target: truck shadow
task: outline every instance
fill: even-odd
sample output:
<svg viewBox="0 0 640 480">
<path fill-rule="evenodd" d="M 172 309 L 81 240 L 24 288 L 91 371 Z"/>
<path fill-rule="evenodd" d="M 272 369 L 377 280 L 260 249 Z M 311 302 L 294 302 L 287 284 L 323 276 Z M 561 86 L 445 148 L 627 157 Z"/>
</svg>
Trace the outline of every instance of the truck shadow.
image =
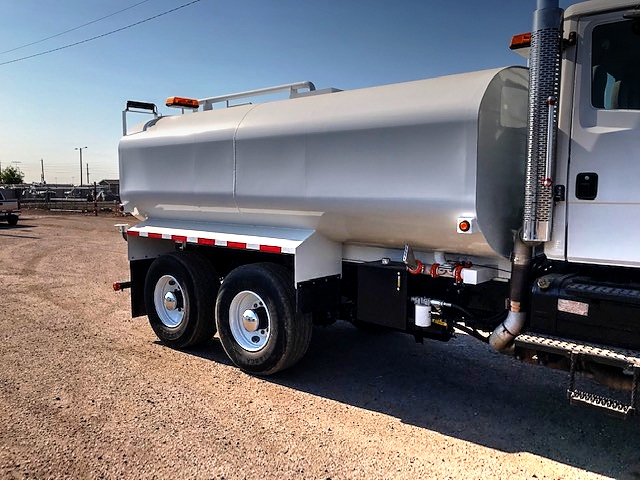
<svg viewBox="0 0 640 480">
<path fill-rule="evenodd" d="M 216 337 L 200 345 L 190 347 L 181 351 L 188 354 L 224 365 L 230 366 L 234 366 L 227 356 L 218 338 Z M 165 348 L 166 348 L 164 344 L 158 340 L 153 343 Z"/>
<path fill-rule="evenodd" d="M 307 355 L 296 367 L 268 380 L 286 386 L 355 406 L 392 416 L 406 423 L 509 453 L 527 452 L 590 471 L 618 478 L 640 478 L 640 423 L 637 419 L 623 420 L 607 417 L 601 412 L 570 406 L 566 400 L 567 374 L 522 363 L 510 357 L 496 353 L 487 346 L 464 335 L 456 337 L 447 344 L 426 340 L 424 345 L 416 344 L 410 336 L 391 332 L 376 335 L 362 332 L 343 321 L 328 328 L 314 330 L 314 337 Z"/>
<path fill-rule="evenodd" d="M 425 340 L 424 345 L 416 344 L 410 336 L 393 332 L 377 334 L 362 332 L 346 322 L 339 322 L 329 327 L 315 329 L 309 350 L 300 363 L 291 369 L 264 380 L 350 405 L 392 416 L 405 423 L 508 453 L 526 452 L 589 471 L 621 479 L 640 479 L 640 422 L 636 419 L 622 420 L 608 417 L 601 412 L 570 406 L 566 399 L 567 374 L 522 363 L 510 357 L 496 353 L 487 346 L 464 335 L 457 336 L 447 344 Z M 227 365 L 231 365 L 218 340 L 214 339 L 200 348 L 187 350 L 186 353 Z"/>
<path fill-rule="evenodd" d="M 19 224 L 12 226 L 5 223 L 0 223 L 0 236 L 3 237 L 28 238 L 29 239 L 38 239 L 42 238 L 38 236 L 28 235 L 24 235 L 24 229 L 28 231 L 34 228 L 34 225 L 24 224 Z"/>
</svg>

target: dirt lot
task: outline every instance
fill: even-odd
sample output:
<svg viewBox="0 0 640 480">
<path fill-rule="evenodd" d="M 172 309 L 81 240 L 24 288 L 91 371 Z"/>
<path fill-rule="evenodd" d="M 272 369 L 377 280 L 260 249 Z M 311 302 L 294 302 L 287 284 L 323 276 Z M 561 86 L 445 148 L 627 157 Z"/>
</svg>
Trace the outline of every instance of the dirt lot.
<svg viewBox="0 0 640 480">
<path fill-rule="evenodd" d="M 270 379 L 249 377 L 230 365 L 217 339 L 199 350 L 175 351 L 158 344 L 145 319 L 130 319 L 129 294 L 112 292 L 111 282 L 129 278 L 125 243 L 113 227 L 121 218 L 74 215 L 58 216 L 26 212 L 17 228 L 0 225 L 0 287 L 2 294 L 0 317 L 0 478 L 173 478 L 232 479 L 294 478 L 298 479 L 495 478 L 640 478 L 640 422 L 615 420 L 594 412 L 568 406 L 564 397 L 566 375 L 518 363 L 463 335 L 446 344 L 430 342 L 418 346 L 411 337 L 398 334 L 367 335 L 344 323 L 315 331 L 309 353 L 297 367 Z"/>
</svg>

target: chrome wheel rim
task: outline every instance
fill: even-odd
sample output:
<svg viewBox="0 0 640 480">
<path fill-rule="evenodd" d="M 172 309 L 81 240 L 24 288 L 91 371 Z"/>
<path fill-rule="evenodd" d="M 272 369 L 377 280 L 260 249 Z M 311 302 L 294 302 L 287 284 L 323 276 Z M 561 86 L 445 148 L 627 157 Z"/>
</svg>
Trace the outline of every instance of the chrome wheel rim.
<svg viewBox="0 0 640 480">
<path fill-rule="evenodd" d="M 256 352 L 265 347 L 269 340 L 271 327 L 271 321 L 270 314 L 263 299 L 257 294 L 251 291 L 245 290 L 237 294 L 233 299 L 230 305 L 229 312 L 229 325 L 233 338 L 240 347 L 249 352 Z"/>
<path fill-rule="evenodd" d="M 176 278 L 170 275 L 164 275 L 157 280 L 154 292 L 154 303 L 155 309 L 162 324 L 168 328 L 177 328 L 183 321 L 186 317 L 188 310 L 188 296 L 186 296 L 184 287 L 178 282 Z"/>
</svg>

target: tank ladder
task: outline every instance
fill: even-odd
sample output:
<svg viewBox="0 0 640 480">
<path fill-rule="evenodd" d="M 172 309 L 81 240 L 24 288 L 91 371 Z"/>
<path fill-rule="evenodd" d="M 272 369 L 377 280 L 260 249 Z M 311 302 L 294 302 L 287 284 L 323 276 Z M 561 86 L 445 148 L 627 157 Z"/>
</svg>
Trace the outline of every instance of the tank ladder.
<svg viewBox="0 0 640 480">
<path fill-rule="evenodd" d="M 566 356 L 570 360 L 569 383 L 567 390 L 567 397 L 570 404 L 590 407 L 602 410 L 611 415 L 626 418 L 637 414 L 640 404 L 639 400 L 640 370 L 640 352 L 585 343 L 577 343 L 551 336 L 532 334 L 524 334 L 518 336 L 515 341 L 517 347 Z M 596 363 L 620 368 L 632 374 L 632 381 L 629 404 L 616 399 L 576 389 L 576 381 L 577 365 L 581 359 Z"/>
</svg>

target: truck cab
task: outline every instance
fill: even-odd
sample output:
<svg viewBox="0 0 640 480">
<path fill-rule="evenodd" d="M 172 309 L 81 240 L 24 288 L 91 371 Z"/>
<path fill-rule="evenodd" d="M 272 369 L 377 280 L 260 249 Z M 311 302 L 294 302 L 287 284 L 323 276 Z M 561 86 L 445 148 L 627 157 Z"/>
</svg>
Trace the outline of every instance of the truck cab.
<svg viewBox="0 0 640 480">
<path fill-rule="evenodd" d="M 591 1 L 572 6 L 565 12 L 564 29 L 565 46 L 562 63 L 558 146 L 557 185 L 561 186 L 554 209 L 553 237 L 545 246 L 545 253 L 551 259 L 591 264 L 640 267 L 640 252 L 636 245 L 640 227 L 635 221 L 640 203 L 640 191 L 638 184 L 640 165 L 635 159 L 640 149 L 640 17 L 637 2 L 615 2 Z"/>
<path fill-rule="evenodd" d="M 516 356 L 535 363 L 566 369 L 571 372 L 568 396 L 572 403 L 608 408 L 618 413 L 630 413 L 637 402 L 638 376 L 640 341 L 640 252 L 637 241 L 640 228 L 635 221 L 640 205 L 640 191 L 637 184 L 640 168 L 634 158 L 640 150 L 640 13 L 637 2 L 594 0 L 573 5 L 564 12 L 562 23 L 562 39 L 557 83 L 559 98 L 555 144 L 555 163 L 546 170 L 552 174 L 550 206 L 551 227 L 548 238 L 541 238 L 536 248 L 545 264 L 533 275 L 525 331 L 515 339 Z M 574 389 L 574 373 L 580 370 L 612 386 L 626 382 L 632 392 L 630 405 L 625 406 L 599 396 Z M 544 61 L 544 55 L 538 54 L 530 63 Z M 541 68 L 539 75 L 554 75 L 552 71 Z M 611 375 L 617 367 L 623 375 Z M 542 210 L 541 219 L 550 221 Z"/>
</svg>

